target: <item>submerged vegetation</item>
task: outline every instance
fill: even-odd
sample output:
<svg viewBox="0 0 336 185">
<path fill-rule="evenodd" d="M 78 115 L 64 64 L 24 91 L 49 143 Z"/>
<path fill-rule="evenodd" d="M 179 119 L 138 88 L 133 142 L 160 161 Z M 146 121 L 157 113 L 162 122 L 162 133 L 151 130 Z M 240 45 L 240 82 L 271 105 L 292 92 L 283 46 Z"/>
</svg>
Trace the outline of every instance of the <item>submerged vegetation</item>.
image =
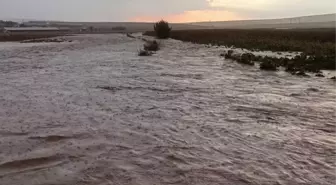
<svg viewBox="0 0 336 185">
<path fill-rule="evenodd" d="M 144 45 L 144 50 L 151 51 L 157 51 L 161 48 L 159 48 L 159 43 L 155 40 L 151 41 L 146 41 L 146 43 Z"/>
<path fill-rule="evenodd" d="M 184 41 L 201 44 L 222 45 L 224 46 L 248 49 L 252 51 L 270 51 L 279 52 L 283 51 L 292 52 L 298 52 L 302 53 L 292 58 L 285 58 L 267 57 L 256 56 L 251 53 L 246 53 L 239 55 L 233 53 L 233 50 L 230 50 L 226 53 L 221 54 L 221 56 L 234 60 L 241 64 L 254 65 L 254 62 L 260 62 L 260 69 L 275 71 L 280 66 L 285 68 L 287 72 L 297 75 L 305 76 L 303 72 L 313 72 L 317 73 L 321 70 L 336 70 L 335 55 L 336 46 L 335 41 L 335 31 L 334 27 L 329 29 L 291 29 L 287 30 L 267 29 L 225 29 L 205 30 L 180 30 L 171 32 L 171 38 Z M 146 32 L 145 35 L 155 36 L 155 32 Z"/>
<path fill-rule="evenodd" d="M 150 56 L 154 54 L 154 52 L 159 50 L 160 48 L 160 44 L 155 40 L 151 41 L 147 40 L 145 40 L 145 44 L 143 45 L 143 49 L 139 50 L 138 52 L 138 56 Z"/>
<path fill-rule="evenodd" d="M 139 50 L 138 52 L 138 56 L 151 56 L 153 53 L 151 51 L 145 50 Z"/>
<path fill-rule="evenodd" d="M 263 70 L 272 71 L 276 71 L 278 66 L 274 63 L 273 64 L 272 60 L 264 59 L 260 64 L 260 69 Z"/>
<path fill-rule="evenodd" d="M 276 71 L 280 67 L 284 67 L 286 71 L 294 75 L 303 76 L 307 76 L 304 71 L 318 73 L 315 75 L 322 78 L 321 70 L 335 70 L 336 66 L 334 61 L 326 56 L 308 56 L 303 53 L 294 57 L 291 59 L 282 57 L 278 58 L 277 57 L 261 56 L 257 56 L 252 53 L 235 54 L 233 50 L 230 50 L 220 56 L 224 56 L 226 59 L 230 59 L 242 64 L 250 65 L 254 65 L 254 62 L 260 62 L 260 70 Z"/>
</svg>

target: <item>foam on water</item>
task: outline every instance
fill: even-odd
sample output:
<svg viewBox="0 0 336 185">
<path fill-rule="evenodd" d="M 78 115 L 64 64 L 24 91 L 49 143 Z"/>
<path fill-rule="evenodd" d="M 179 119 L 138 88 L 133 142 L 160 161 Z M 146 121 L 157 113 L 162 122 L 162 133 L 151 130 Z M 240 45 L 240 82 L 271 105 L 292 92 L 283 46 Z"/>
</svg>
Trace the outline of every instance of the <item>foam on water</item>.
<svg viewBox="0 0 336 185">
<path fill-rule="evenodd" d="M 265 72 L 253 67 L 241 65 L 231 61 L 226 61 L 219 57 L 224 48 L 209 47 L 172 40 L 162 41 L 162 50 L 150 57 L 137 57 L 137 51 L 144 43 L 139 39 L 133 39 L 122 35 L 85 35 L 66 37 L 76 42 L 61 44 L 39 44 L 27 45 L 13 44 L 9 50 L 6 44 L 0 52 L 0 184 L 34 185 L 57 184 L 95 185 L 120 184 L 140 185 L 171 184 L 215 185 L 224 184 L 319 184 L 332 185 L 335 181 L 335 113 L 336 101 L 335 82 L 326 78 L 301 78 L 282 72 Z"/>
</svg>

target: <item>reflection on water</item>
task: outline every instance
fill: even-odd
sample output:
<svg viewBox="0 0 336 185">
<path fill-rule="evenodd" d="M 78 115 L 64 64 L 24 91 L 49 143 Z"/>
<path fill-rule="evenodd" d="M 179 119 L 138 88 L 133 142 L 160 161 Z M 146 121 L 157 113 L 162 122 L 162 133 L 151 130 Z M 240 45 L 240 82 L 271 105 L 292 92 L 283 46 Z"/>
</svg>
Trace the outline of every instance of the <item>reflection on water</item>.
<svg viewBox="0 0 336 185">
<path fill-rule="evenodd" d="M 335 180 L 335 84 L 332 80 L 325 78 L 301 78 L 282 72 L 263 72 L 256 68 L 243 66 L 217 57 L 222 49 L 213 48 L 170 40 L 163 42 L 162 50 L 152 57 L 139 57 L 135 54 L 142 44 L 141 40 L 134 40 L 122 35 L 82 35 L 69 38 L 77 42 L 62 44 L 37 44 L 0 48 L 0 184 L 37 185 L 53 184 L 62 185 L 132 184 L 137 185 L 172 184 L 215 184 L 333 184 Z"/>
</svg>

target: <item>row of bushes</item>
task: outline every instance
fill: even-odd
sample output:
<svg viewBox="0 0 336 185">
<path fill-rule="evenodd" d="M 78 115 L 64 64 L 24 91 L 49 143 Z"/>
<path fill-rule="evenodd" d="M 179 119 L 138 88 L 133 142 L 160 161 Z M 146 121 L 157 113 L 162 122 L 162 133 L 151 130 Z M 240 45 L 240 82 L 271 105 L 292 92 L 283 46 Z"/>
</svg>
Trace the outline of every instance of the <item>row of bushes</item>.
<svg viewBox="0 0 336 185">
<path fill-rule="evenodd" d="M 281 58 L 265 56 L 265 57 L 255 55 L 251 53 L 235 54 L 233 50 L 229 50 L 229 51 L 221 55 L 228 59 L 231 59 L 239 63 L 249 65 L 254 65 L 254 62 L 260 62 L 260 69 L 264 70 L 275 71 L 281 66 L 285 68 L 287 72 L 289 72 L 294 75 L 307 76 L 305 71 L 317 73 L 316 76 L 323 77 L 320 70 L 335 70 L 336 66 L 335 67 L 335 62 L 331 62 L 336 56 L 309 56 L 303 53 L 294 57 L 294 58 L 290 59 L 282 57 Z"/>
</svg>

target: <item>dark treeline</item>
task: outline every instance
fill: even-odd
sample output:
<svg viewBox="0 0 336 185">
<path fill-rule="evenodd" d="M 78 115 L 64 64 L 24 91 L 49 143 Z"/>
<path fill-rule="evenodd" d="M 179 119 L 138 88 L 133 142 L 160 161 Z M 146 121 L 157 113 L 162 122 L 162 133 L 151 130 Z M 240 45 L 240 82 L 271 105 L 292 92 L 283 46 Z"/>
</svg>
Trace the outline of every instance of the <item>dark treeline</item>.
<svg viewBox="0 0 336 185">
<path fill-rule="evenodd" d="M 19 25 L 19 23 L 11 21 L 6 21 L 0 20 L 0 27 L 13 27 Z"/>
</svg>

